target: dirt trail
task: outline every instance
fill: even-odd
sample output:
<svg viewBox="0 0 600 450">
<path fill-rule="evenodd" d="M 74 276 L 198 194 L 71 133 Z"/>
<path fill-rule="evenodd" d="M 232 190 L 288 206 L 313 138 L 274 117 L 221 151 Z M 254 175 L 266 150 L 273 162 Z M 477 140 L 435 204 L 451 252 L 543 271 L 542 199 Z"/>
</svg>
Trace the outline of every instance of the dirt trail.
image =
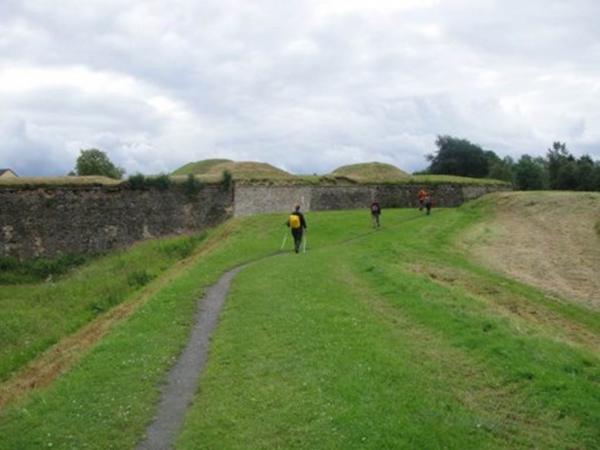
<svg viewBox="0 0 600 450">
<path fill-rule="evenodd" d="M 596 310 L 600 310 L 600 237 L 596 229 L 600 220 L 600 194 L 591 193 L 543 192 L 516 192 L 493 195 L 495 215 L 470 230 L 462 242 L 476 259 L 488 267 L 546 291 Z"/>
<path fill-rule="evenodd" d="M 200 374 L 207 359 L 210 337 L 217 323 L 219 315 L 225 300 L 231 281 L 241 268 L 236 268 L 225 273 L 207 292 L 200 304 L 187 345 L 170 371 L 167 377 L 167 381 L 161 392 L 161 398 L 157 408 L 157 413 L 147 430 L 144 440 L 140 442 L 136 448 L 140 450 L 160 450 L 170 448 L 183 421 L 187 409 L 195 394 Z"/>
</svg>

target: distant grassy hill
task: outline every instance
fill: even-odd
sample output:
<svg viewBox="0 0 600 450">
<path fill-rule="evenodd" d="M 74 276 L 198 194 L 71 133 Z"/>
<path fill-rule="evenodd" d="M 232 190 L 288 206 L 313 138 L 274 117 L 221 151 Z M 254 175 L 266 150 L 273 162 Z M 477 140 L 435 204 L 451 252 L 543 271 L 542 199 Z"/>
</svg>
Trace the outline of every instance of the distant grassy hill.
<svg viewBox="0 0 600 450">
<path fill-rule="evenodd" d="M 234 179 L 239 180 L 257 180 L 280 179 L 290 179 L 294 176 L 286 172 L 267 163 L 251 161 L 234 161 L 226 159 L 208 159 L 200 161 L 189 163 L 175 170 L 171 175 L 184 175 L 191 174 L 198 175 L 207 179 L 213 179 L 221 177 L 223 172 L 227 171 L 231 173 Z"/>
<path fill-rule="evenodd" d="M 342 176 L 359 182 L 370 181 L 391 181 L 402 180 L 410 175 L 393 165 L 379 162 L 370 162 L 341 166 L 331 172 L 331 176 Z"/>
<path fill-rule="evenodd" d="M 191 162 L 184 165 L 173 171 L 171 175 L 186 175 L 190 174 L 201 175 L 206 174 L 215 166 L 224 163 L 229 163 L 234 161 L 227 159 L 208 159 L 200 161 Z"/>
</svg>

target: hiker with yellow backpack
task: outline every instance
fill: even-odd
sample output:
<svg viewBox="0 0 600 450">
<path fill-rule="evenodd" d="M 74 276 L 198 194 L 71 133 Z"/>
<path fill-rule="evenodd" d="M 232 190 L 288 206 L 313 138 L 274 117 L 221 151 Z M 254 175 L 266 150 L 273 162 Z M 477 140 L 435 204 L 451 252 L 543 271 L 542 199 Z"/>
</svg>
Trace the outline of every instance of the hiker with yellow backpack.
<svg viewBox="0 0 600 450">
<path fill-rule="evenodd" d="M 295 253 L 299 253 L 302 242 L 303 234 L 307 227 L 305 219 L 303 215 L 300 211 L 300 205 L 296 205 L 294 211 L 290 215 L 286 223 L 290 229 L 294 240 Z"/>
</svg>

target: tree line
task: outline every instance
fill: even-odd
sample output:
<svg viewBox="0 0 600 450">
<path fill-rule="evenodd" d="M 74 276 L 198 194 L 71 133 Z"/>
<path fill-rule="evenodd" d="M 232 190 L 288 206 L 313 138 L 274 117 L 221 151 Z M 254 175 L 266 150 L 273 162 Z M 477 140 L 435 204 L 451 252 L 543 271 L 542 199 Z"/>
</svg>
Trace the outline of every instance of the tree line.
<svg viewBox="0 0 600 450">
<path fill-rule="evenodd" d="M 437 152 L 426 156 L 430 164 L 426 170 L 418 173 L 425 174 L 442 174 L 481 178 L 491 178 L 511 182 L 518 190 L 563 190 L 600 191 L 600 161 L 595 161 L 588 155 L 584 155 L 577 158 L 570 153 L 565 143 L 555 142 L 547 151 L 545 156 L 535 157 L 525 154 L 516 161 L 509 156 L 501 158 L 493 151 L 483 149 L 478 145 L 467 140 L 445 135 L 437 137 L 436 142 Z"/>
</svg>

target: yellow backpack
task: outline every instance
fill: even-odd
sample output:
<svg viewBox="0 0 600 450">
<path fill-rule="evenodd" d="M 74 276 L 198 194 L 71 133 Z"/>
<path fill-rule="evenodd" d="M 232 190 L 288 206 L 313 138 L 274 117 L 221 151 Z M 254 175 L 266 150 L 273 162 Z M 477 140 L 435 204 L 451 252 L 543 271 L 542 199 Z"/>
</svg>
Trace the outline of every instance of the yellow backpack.
<svg viewBox="0 0 600 450">
<path fill-rule="evenodd" d="M 301 221 L 299 216 L 295 214 L 291 214 L 289 217 L 288 222 L 291 228 L 293 229 L 297 229 L 301 227 Z"/>
</svg>

